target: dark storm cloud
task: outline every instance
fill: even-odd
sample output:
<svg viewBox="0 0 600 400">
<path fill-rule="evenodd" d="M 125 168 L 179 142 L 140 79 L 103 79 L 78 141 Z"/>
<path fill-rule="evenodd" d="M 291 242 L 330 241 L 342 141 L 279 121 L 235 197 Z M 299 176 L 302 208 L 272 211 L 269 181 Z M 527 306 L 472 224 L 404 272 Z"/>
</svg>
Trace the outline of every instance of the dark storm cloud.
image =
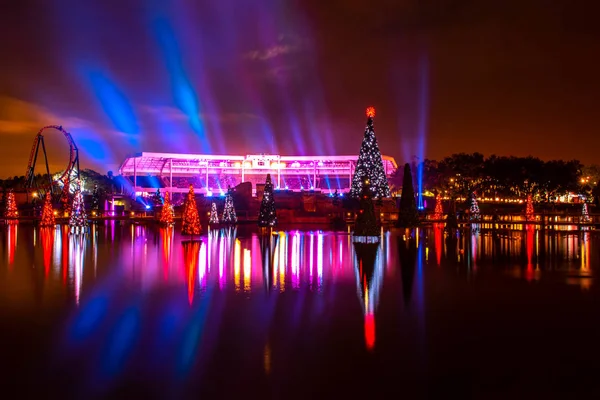
<svg viewBox="0 0 600 400">
<path fill-rule="evenodd" d="M 112 1 L 22 0 L 0 5 L 0 54 L 9 55 L 0 65 L 0 130 L 4 143 L 0 156 L 1 175 L 23 173 L 34 134 L 43 124 L 60 123 L 70 130 L 82 149 L 82 162 L 102 170 L 115 167 L 128 152 L 143 151 L 199 151 L 209 144 L 214 152 L 239 153 L 266 152 L 276 148 L 282 153 L 354 154 L 359 149 L 364 126 L 364 107 L 377 106 L 376 130 L 382 149 L 400 160 L 418 152 L 419 136 L 425 134 L 426 156 L 434 158 L 461 151 L 578 159 L 594 163 L 599 142 L 597 131 L 599 32 L 592 1 L 567 1 L 388 0 L 369 2 L 355 0 L 261 1 L 240 0 L 204 1 L 178 0 L 170 2 L 135 0 Z"/>
</svg>

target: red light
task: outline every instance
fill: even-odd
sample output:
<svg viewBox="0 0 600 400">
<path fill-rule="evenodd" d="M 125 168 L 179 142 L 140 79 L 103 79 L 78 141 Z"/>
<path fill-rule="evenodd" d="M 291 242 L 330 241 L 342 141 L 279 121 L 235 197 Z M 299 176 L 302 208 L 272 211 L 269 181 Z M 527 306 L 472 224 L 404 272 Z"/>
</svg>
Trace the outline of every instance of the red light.
<svg viewBox="0 0 600 400">
<path fill-rule="evenodd" d="M 373 350 L 375 343 L 376 339 L 375 326 L 375 319 L 373 314 L 369 313 L 365 315 L 364 323 L 365 337 L 365 345 L 368 350 Z"/>
<path fill-rule="evenodd" d="M 368 107 L 366 110 L 366 114 L 369 118 L 373 118 L 375 115 L 375 108 L 373 107 Z"/>
</svg>

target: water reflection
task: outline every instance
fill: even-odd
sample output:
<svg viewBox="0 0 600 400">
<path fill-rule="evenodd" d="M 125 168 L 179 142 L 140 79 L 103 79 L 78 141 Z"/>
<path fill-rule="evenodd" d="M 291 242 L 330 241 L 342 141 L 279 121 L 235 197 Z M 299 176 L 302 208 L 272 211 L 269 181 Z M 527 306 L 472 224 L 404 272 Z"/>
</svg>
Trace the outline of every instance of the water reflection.
<svg viewBox="0 0 600 400">
<path fill-rule="evenodd" d="M 520 230 L 465 230 L 447 234 L 441 226 L 409 231 L 382 232 L 380 244 L 353 244 L 351 235 L 317 230 L 280 232 L 263 236 L 246 228 L 212 229 L 199 241 L 190 242 L 174 229 L 110 223 L 93 226 L 87 236 L 71 236 L 64 227 L 37 230 L 25 225 L 3 227 L 0 289 L 10 297 L 4 307 L 17 310 L 34 299 L 37 307 L 60 309 L 69 319 L 56 324 L 64 340 L 58 348 L 59 355 L 85 364 L 85 372 L 98 379 L 99 387 L 107 387 L 126 370 L 152 377 L 157 375 L 184 378 L 218 359 L 235 360 L 240 369 L 253 371 L 251 360 L 260 362 L 260 371 L 275 379 L 290 357 L 298 357 L 321 336 L 333 332 L 366 355 L 380 357 L 399 336 L 416 338 L 415 353 L 425 354 L 426 329 L 434 313 L 425 314 L 441 287 L 451 287 L 448 302 L 458 296 L 456 282 L 472 288 L 494 274 L 500 277 L 496 282 L 514 282 L 513 278 L 535 282 L 536 290 L 548 281 L 591 289 L 599 257 L 600 236 L 593 231 L 540 231 L 528 226 Z M 307 344 L 290 349 L 289 343 Z"/>
<path fill-rule="evenodd" d="M 383 279 L 384 275 L 382 265 L 378 260 L 381 256 L 382 251 L 379 243 L 354 243 L 356 255 L 356 279 L 359 296 L 363 308 L 365 344 L 367 349 L 371 350 L 375 347 L 376 337 L 375 314 L 376 309 L 379 303 L 380 292 L 383 284 Z"/>
</svg>

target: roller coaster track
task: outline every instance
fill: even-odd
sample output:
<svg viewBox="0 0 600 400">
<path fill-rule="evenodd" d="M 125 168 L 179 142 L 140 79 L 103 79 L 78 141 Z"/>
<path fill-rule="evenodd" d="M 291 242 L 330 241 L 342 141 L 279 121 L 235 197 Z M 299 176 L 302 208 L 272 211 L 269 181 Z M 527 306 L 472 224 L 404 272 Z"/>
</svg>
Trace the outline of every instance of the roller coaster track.
<svg viewBox="0 0 600 400">
<path fill-rule="evenodd" d="M 63 186 L 69 185 L 71 176 L 75 175 L 79 180 L 79 160 L 78 149 L 70 133 L 63 129 L 63 127 L 58 125 L 48 125 L 39 130 L 34 140 L 30 155 L 26 174 L 25 175 L 26 180 L 25 183 L 27 189 L 33 189 L 35 182 L 35 168 L 39 154 L 40 144 L 42 149 L 45 161 L 46 172 L 48 177 L 48 185 L 43 185 L 43 189 L 52 190 L 53 185 L 63 182 Z M 61 176 L 57 179 L 53 179 L 50 173 L 47 154 L 43 134 L 46 129 L 51 129 L 60 131 L 66 139 L 69 146 L 69 161 L 66 168 Z"/>
</svg>

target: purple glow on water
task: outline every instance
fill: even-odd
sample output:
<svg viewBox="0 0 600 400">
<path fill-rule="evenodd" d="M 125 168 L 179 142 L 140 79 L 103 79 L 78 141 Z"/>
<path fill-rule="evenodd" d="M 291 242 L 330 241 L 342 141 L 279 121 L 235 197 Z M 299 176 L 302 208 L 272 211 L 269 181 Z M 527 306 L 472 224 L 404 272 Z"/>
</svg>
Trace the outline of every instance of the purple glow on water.
<svg viewBox="0 0 600 400">
<path fill-rule="evenodd" d="M 17 346 L 22 358 L 49 370 L 47 379 L 54 382 L 57 372 L 76 377 L 67 384 L 73 392 L 111 394 L 126 382 L 144 382 L 160 397 L 183 387 L 229 394 L 250 378 L 252 391 L 260 389 L 267 378 L 283 384 L 312 365 L 319 373 L 347 380 L 348 370 L 383 371 L 392 366 L 425 374 L 439 356 L 448 366 L 461 361 L 457 354 L 479 358 L 480 343 L 467 352 L 455 350 L 456 341 L 467 347 L 474 336 L 464 337 L 464 329 L 447 322 L 459 317 L 472 331 L 481 320 L 470 320 L 472 312 L 489 317 L 488 324 L 499 318 L 506 320 L 521 308 L 527 309 L 513 318 L 517 325 L 537 333 L 539 326 L 527 325 L 533 319 L 542 325 L 563 308 L 539 311 L 539 306 L 547 300 L 562 305 L 567 298 L 582 306 L 589 296 L 597 296 L 593 279 L 599 259 L 599 237 L 591 232 L 562 232 L 507 231 L 495 236 L 488 232 L 448 235 L 439 227 L 411 232 L 382 232 L 379 248 L 353 244 L 350 234 L 314 230 L 277 231 L 270 236 L 259 236 L 252 227 L 209 230 L 193 243 L 176 230 L 112 222 L 92 227 L 89 236 L 74 238 L 64 229 L 40 231 L 24 224 L 1 230 L 0 263 L 0 293 L 7 299 L 0 311 L 11 324 L 31 318 L 39 329 L 28 331 L 26 339 L 13 336 L 10 347 Z M 442 345 L 453 354 L 447 359 L 428 350 Z M 47 355 L 31 349 L 33 343 L 51 345 Z M 511 296 L 495 297 L 506 288 Z M 494 304 L 497 310 L 490 316 L 489 305 Z M 502 334 L 496 345 L 508 339 Z M 398 361 L 400 354 L 411 362 Z M 500 330 L 513 331 L 512 324 Z M 577 324 L 593 323 L 586 318 Z M 502 351 L 521 342 L 517 340 Z M 525 299 L 536 302 L 532 307 Z"/>
</svg>

